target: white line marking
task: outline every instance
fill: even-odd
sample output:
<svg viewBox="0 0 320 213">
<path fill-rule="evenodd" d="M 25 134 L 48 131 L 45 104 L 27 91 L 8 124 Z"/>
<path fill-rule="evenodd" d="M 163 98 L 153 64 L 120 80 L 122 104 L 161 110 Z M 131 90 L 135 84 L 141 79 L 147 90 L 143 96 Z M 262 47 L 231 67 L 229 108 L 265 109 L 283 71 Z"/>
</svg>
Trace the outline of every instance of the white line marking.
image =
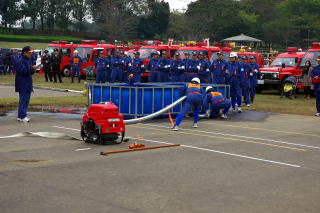
<svg viewBox="0 0 320 213">
<path fill-rule="evenodd" d="M 260 161 L 265 162 L 282 165 L 299 168 L 302 166 L 291 164 L 275 161 L 259 158 L 243 155 L 236 154 L 225 152 L 220 151 L 216 150 L 203 148 L 199 147 L 185 145 L 181 144 L 181 147 L 189 148 L 194 149 L 211 152 L 232 156 L 243 158 Z M 170 143 L 166 142 L 158 141 L 153 140 L 136 138 L 132 137 L 127 137 L 132 139 L 144 141 L 171 145 L 175 143 Z M 76 131 L 81 131 L 77 129 L 63 127 L 57 126 L 53 126 L 54 128 L 58 128 Z"/>
<path fill-rule="evenodd" d="M 296 146 L 309 148 L 318 149 L 320 150 L 320 147 L 306 145 L 294 143 L 282 141 L 275 140 L 262 138 L 258 138 L 254 137 L 237 135 L 223 133 L 215 132 L 211 132 L 199 130 L 194 130 L 179 128 L 184 131 L 195 132 L 204 133 L 214 135 L 220 135 L 233 137 L 249 139 L 264 141 L 272 142 L 275 143 L 291 145 Z M 151 126 L 156 127 L 162 128 L 166 128 L 170 129 L 170 127 L 163 126 L 159 125 L 149 124 L 142 124 L 140 123 L 139 125 Z"/>
<path fill-rule="evenodd" d="M 57 126 L 53 126 L 51 127 L 57 128 L 69 130 L 78 131 L 78 132 L 81 130 L 77 129 L 70 128 Z"/>
<path fill-rule="evenodd" d="M 282 165 L 299 168 L 301 168 L 301 166 L 292 164 L 285 163 L 277 161 L 270 160 L 259 158 L 243 155 L 236 154 L 232 153 L 225 152 L 216 150 L 203 148 L 194 146 L 184 145 L 181 144 L 180 146 L 182 147 L 204 151 L 212 152 L 226 155 L 238 157 L 243 158 L 260 161 L 265 162 Z M 151 140 L 147 139 L 131 138 L 132 139 L 144 141 L 158 143 L 171 145 L 175 143 L 170 143 L 166 142 Z"/>
<path fill-rule="evenodd" d="M 86 151 L 91 149 L 93 148 L 84 148 L 80 149 L 76 149 L 75 151 Z"/>
</svg>

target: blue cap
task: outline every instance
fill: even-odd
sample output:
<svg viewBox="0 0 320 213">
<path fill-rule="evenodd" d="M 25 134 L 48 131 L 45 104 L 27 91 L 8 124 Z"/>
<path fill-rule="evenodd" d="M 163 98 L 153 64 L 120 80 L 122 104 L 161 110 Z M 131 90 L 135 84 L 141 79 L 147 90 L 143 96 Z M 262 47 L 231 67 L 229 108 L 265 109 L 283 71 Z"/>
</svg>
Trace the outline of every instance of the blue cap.
<svg viewBox="0 0 320 213">
<path fill-rule="evenodd" d="M 199 52 L 199 55 L 204 56 L 205 56 L 205 53 L 203 52 Z"/>
<path fill-rule="evenodd" d="M 198 55 L 198 54 L 195 50 L 194 52 L 193 50 L 192 55 Z"/>
<path fill-rule="evenodd" d="M 176 51 L 175 56 L 180 56 L 180 54 L 181 53 L 177 52 Z"/>
<path fill-rule="evenodd" d="M 159 52 L 158 51 L 154 51 L 153 53 L 152 51 L 152 55 L 159 55 Z"/>
<path fill-rule="evenodd" d="M 243 60 L 248 60 L 248 56 L 244 55 L 242 57 Z"/>
<path fill-rule="evenodd" d="M 256 56 L 250 56 L 250 59 L 256 59 Z"/>
<path fill-rule="evenodd" d="M 217 55 L 223 55 L 223 52 L 217 52 Z"/>
<path fill-rule="evenodd" d="M 187 56 L 191 55 L 187 52 L 184 52 L 184 55 L 189 55 Z"/>
<path fill-rule="evenodd" d="M 134 55 L 140 55 L 140 52 L 138 51 L 134 53 L 136 54 Z"/>
<path fill-rule="evenodd" d="M 162 55 L 167 55 L 167 52 L 166 51 L 162 51 Z"/>
<path fill-rule="evenodd" d="M 22 49 L 22 53 L 28 52 L 31 51 L 31 47 L 30 46 L 26 46 Z"/>
</svg>

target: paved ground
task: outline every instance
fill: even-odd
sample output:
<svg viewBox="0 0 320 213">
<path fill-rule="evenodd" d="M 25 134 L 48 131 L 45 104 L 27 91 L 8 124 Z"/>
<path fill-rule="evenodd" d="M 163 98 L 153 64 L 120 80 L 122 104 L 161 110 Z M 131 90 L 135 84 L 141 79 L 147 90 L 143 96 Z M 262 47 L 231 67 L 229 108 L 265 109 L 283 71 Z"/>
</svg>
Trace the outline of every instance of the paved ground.
<svg viewBox="0 0 320 213">
<path fill-rule="evenodd" d="M 183 122 L 181 132 L 168 131 L 169 121 L 164 119 L 142 124 L 127 126 L 127 136 L 142 138 L 138 141 L 150 146 L 165 143 L 180 143 L 180 147 L 117 154 L 106 156 L 98 155 L 102 151 L 124 149 L 128 144 L 102 146 L 84 143 L 80 141 L 49 139 L 34 137 L 0 139 L 0 209 L 1 213 L 24 212 L 36 213 L 41 212 L 148 212 L 168 212 L 249 213 L 253 212 L 266 213 L 318 213 L 320 208 L 320 147 L 319 118 L 289 115 L 270 114 L 253 112 L 245 112 L 241 115 L 235 115 L 227 121 L 217 120 L 201 120 L 199 129 L 192 129 L 190 120 Z M 66 133 L 79 138 L 79 115 L 64 116 L 45 114 L 32 114 L 32 123 L 28 124 L 17 123 L 14 117 L 0 117 L 0 135 L 3 136 L 25 131 L 38 131 Z"/>
<path fill-rule="evenodd" d="M 81 96 L 82 94 L 77 93 L 65 92 L 61 92 L 48 90 L 38 89 L 34 89 L 34 91 L 31 96 L 34 97 L 56 97 L 75 96 Z M 0 86 L 0 97 L 3 98 L 17 98 L 19 97 L 18 93 L 15 92 L 15 88 L 10 86 Z"/>
</svg>

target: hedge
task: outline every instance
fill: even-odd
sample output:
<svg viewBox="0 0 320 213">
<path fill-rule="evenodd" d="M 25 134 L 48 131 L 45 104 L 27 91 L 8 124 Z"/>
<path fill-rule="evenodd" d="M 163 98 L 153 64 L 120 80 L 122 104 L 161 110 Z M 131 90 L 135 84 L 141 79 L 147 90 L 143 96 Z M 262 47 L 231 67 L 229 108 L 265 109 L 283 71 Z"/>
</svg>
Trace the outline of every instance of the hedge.
<svg viewBox="0 0 320 213">
<path fill-rule="evenodd" d="M 4 34 L 0 34 L 0 41 L 20 42 L 33 42 L 48 43 L 52 41 L 59 41 L 63 40 L 72 42 L 76 43 L 80 43 L 82 39 L 81 38 L 65 36 L 41 36 L 23 35 L 14 35 Z"/>
</svg>

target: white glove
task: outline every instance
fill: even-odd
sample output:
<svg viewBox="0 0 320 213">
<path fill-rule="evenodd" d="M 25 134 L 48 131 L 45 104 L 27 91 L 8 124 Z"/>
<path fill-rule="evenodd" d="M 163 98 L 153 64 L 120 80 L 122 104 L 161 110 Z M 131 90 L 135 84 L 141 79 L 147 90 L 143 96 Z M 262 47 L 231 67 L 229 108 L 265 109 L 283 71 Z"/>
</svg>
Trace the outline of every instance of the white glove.
<svg viewBox="0 0 320 213">
<path fill-rule="evenodd" d="M 258 70 L 257 69 L 254 70 L 257 74 Z"/>
<path fill-rule="evenodd" d="M 211 71 L 207 68 L 206 71 L 207 72 Z"/>
<path fill-rule="evenodd" d="M 200 70 L 200 66 L 197 66 L 197 69 Z"/>
<path fill-rule="evenodd" d="M 250 72 L 250 76 L 253 76 L 253 74 L 254 73 Z"/>
<path fill-rule="evenodd" d="M 128 65 L 130 68 L 132 66 L 130 62 Z"/>
<path fill-rule="evenodd" d="M 144 68 L 144 65 L 142 63 L 141 68 Z"/>
<path fill-rule="evenodd" d="M 110 67 L 108 64 L 107 67 Z"/>
<path fill-rule="evenodd" d="M 170 68 L 170 65 L 167 65 L 167 68 Z"/>
<path fill-rule="evenodd" d="M 180 67 L 183 69 L 185 69 L 185 66 Z"/>
</svg>

